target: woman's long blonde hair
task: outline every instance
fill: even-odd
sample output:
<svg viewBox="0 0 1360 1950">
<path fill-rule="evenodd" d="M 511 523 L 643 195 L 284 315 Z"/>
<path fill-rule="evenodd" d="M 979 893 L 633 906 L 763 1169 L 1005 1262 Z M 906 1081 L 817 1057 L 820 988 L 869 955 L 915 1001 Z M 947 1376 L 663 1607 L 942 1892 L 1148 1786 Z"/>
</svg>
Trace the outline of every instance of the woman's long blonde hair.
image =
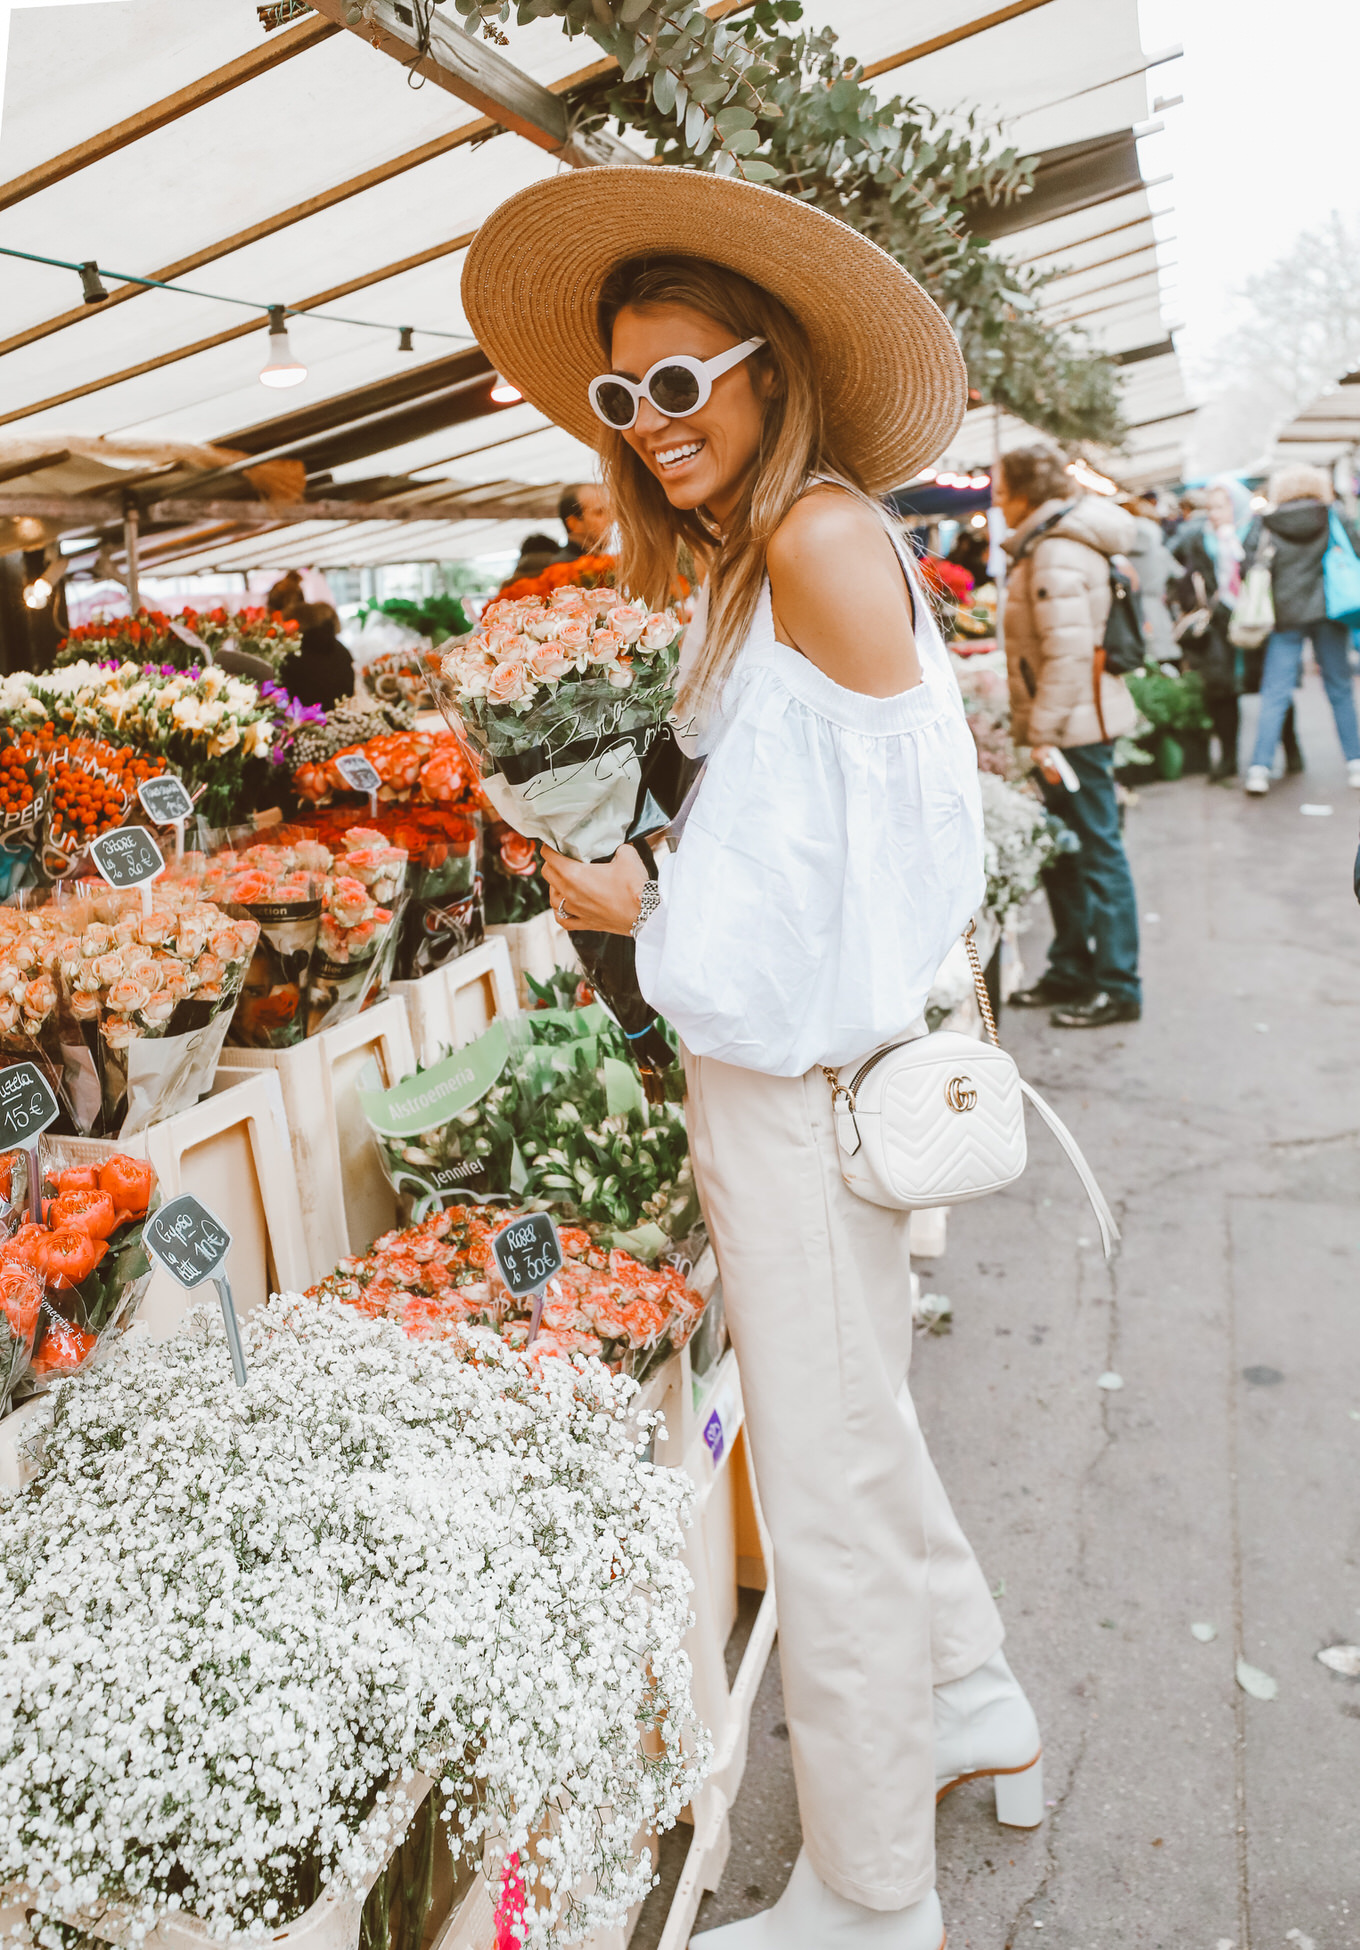
<svg viewBox="0 0 1360 1950">
<path fill-rule="evenodd" d="M 737 341 L 760 336 L 766 344 L 749 363 L 766 374 L 769 391 L 757 461 L 739 504 L 722 534 L 696 512 L 672 508 L 660 483 L 619 433 L 607 432 L 602 452 L 604 473 L 621 534 L 620 585 L 657 608 L 670 601 L 681 547 L 686 548 L 708 580 L 708 618 L 704 641 L 682 684 L 676 712 L 683 720 L 704 715 L 715 701 L 754 617 L 765 572 L 769 541 L 814 474 L 830 476 L 869 501 L 865 488 L 827 439 L 811 350 L 804 329 L 780 301 L 738 273 L 702 259 L 658 256 L 625 261 L 612 270 L 601 290 L 598 318 L 604 357 L 610 359 L 613 322 L 621 310 L 686 305 L 729 330 Z"/>
</svg>

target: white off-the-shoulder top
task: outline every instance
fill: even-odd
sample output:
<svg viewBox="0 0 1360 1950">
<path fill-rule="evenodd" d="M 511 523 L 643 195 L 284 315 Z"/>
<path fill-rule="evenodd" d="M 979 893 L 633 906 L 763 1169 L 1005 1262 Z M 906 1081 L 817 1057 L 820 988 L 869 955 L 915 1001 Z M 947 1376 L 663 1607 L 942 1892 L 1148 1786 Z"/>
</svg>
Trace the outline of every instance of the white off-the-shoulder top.
<svg viewBox="0 0 1360 1950">
<path fill-rule="evenodd" d="M 776 640 L 767 578 L 753 625 L 701 740 L 708 762 L 675 852 L 658 858 L 662 903 L 637 936 L 637 974 L 643 996 L 674 1025 L 690 1052 L 772 1075 L 799 1076 L 818 1064 L 841 1065 L 870 1052 L 919 1021 L 939 966 L 983 897 L 983 824 L 976 751 L 947 651 L 899 543 L 913 599 L 922 684 L 890 698 L 878 698 L 841 688 L 801 653 Z"/>
</svg>

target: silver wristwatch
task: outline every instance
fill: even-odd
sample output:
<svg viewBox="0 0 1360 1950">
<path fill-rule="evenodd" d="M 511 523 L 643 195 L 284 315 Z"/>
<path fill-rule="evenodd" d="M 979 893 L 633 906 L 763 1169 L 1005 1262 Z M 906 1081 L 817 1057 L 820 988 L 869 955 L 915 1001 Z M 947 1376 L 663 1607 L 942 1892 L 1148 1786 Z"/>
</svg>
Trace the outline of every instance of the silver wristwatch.
<svg viewBox="0 0 1360 1950">
<path fill-rule="evenodd" d="M 657 879 L 650 879 L 644 884 L 640 897 L 637 916 L 630 930 L 631 936 L 636 939 L 647 922 L 661 905 L 661 891 Z"/>
</svg>

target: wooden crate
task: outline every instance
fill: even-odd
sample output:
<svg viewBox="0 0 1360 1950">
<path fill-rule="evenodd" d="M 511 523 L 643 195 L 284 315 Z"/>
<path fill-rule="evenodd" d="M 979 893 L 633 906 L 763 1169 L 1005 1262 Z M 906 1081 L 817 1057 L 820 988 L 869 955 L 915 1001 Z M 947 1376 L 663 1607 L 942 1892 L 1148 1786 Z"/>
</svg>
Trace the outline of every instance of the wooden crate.
<svg viewBox="0 0 1360 1950">
<path fill-rule="evenodd" d="M 358 1080 L 371 1061 L 377 1063 L 385 1088 L 413 1071 L 415 1060 L 405 1003 L 391 996 L 351 1020 L 287 1048 L 275 1050 L 225 1048 L 218 1072 L 218 1087 L 250 1075 L 270 1075 L 277 1078 L 291 1142 L 305 1246 L 305 1286 L 325 1276 L 344 1255 L 366 1252 L 374 1239 L 397 1223 L 396 1199 L 383 1168 L 378 1145 L 357 1097 Z"/>
<path fill-rule="evenodd" d="M 569 933 L 561 927 L 555 915 L 549 909 L 525 922 L 493 925 L 487 928 L 488 938 L 502 938 L 508 950 L 521 1007 L 530 1007 L 533 999 L 525 977 L 530 975 L 540 982 L 547 983 L 557 968 L 576 968 L 578 964 Z"/>
<path fill-rule="evenodd" d="M 233 1242 L 224 1265 L 239 1315 L 245 1316 L 277 1290 L 299 1290 L 307 1284 L 308 1259 L 294 1162 L 279 1080 L 271 1070 L 252 1073 L 238 1072 L 197 1105 L 126 1139 L 65 1138 L 59 1141 L 72 1162 L 97 1162 L 118 1151 L 147 1159 L 155 1168 L 163 1202 L 187 1191 L 199 1197 L 228 1226 Z M 213 1295 L 210 1287 L 187 1294 L 164 1269 L 157 1266 L 137 1314 L 157 1339 L 169 1336 L 191 1306 Z"/>
<path fill-rule="evenodd" d="M 517 1013 L 520 1005 L 507 942 L 497 937 L 488 940 L 418 980 L 392 982 L 390 993 L 405 1003 L 416 1060 L 423 1068 L 439 1060 L 440 1056 L 478 1037 L 495 1018 Z"/>
</svg>

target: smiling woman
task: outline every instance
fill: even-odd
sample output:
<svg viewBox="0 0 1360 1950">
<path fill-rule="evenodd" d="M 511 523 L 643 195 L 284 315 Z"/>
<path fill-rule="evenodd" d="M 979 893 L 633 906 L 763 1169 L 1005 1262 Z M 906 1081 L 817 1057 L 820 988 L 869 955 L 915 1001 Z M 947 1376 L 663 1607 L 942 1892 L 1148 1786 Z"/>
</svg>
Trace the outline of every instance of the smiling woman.
<svg viewBox="0 0 1360 1950">
<path fill-rule="evenodd" d="M 1001 1621 L 927 1455 L 904 1382 L 911 1342 L 907 1216 L 855 1198 L 842 1176 L 824 1069 L 919 1034 L 930 981 L 984 892 L 976 752 L 934 617 L 874 495 L 939 456 L 963 413 L 963 368 L 947 322 L 906 274 L 864 238 L 806 204 L 738 181 L 649 166 L 552 179 L 510 200 L 483 228 L 468 258 L 463 299 L 482 344 L 532 401 L 600 447 L 621 535 L 619 582 L 635 602 L 665 603 L 683 546 L 706 582 L 680 656 L 679 731 L 707 762 L 675 852 L 649 863 L 630 845 L 601 865 L 544 852 L 554 902 L 567 927 L 635 934 L 641 992 L 681 1035 L 695 1181 L 719 1261 L 764 1513 L 772 1533 L 784 1684 L 805 1848 L 775 1907 L 696 1941 L 709 1950 L 942 1950 L 933 1851 L 935 1795 L 966 1775 L 998 1774 L 1004 1818 L 1031 1826 L 1043 1816 L 1037 1724 L 1000 1651 Z"/>
</svg>

